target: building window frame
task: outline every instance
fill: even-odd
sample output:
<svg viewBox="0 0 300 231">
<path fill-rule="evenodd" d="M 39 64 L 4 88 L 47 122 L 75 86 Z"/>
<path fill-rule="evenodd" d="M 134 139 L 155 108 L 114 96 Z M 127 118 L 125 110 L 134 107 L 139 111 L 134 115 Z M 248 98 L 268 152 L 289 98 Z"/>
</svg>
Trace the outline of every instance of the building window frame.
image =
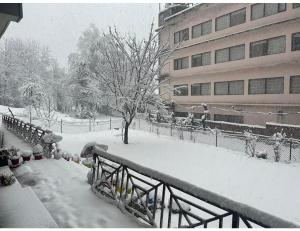
<svg viewBox="0 0 300 231">
<path fill-rule="evenodd" d="M 174 44 L 180 43 L 180 42 L 189 40 L 189 28 L 184 28 L 186 29 L 183 29 L 174 33 Z"/>
<path fill-rule="evenodd" d="M 300 50 L 300 32 L 297 32 L 292 34 L 291 43 L 291 50 L 294 51 Z M 299 37 L 299 44 L 295 45 L 295 38 L 294 38 L 297 34 Z"/>
<path fill-rule="evenodd" d="M 293 9 L 299 8 L 300 7 L 300 3 L 293 3 L 292 6 Z"/>
<path fill-rule="evenodd" d="M 290 86 L 289 93 L 292 94 L 300 94 L 300 75 L 293 75 L 295 76 L 290 76 Z M 295 85 L 297 84 L 293 83 L 292 84 L 293 80 L 295 80 L 299 81 L 299 82 L 295 88 Z"/>
<path fill-rule="evenodd" d="M 273 15 L 286 11 L 287 9 L 286 3 L 270 3 L 273 4 L 277 4 L 277 9 L 276 13 L 271 14 L 267 14 L 266 11 L 266 4 L 271 4 L 269 3 L 258 3 L 251 5 L 251 21 L 257 20 L 259 19 Z M 258 18 L 254 18 L 253 15 L 253 8 L 258 5 L 262 5 L 263 7 L 263 16 Z M 284 8 L 282 9 L 279 8 L 283 5 L 280 4 L 284 4 Z"/>
<path fill-rule="evenodd" d="M 211 95 L 211 83 L 209 82 L 205 82 L 207 83 L 195 83 L 191 84 L 191 96 L 202 96 Z M 206 95 L 204 91 L 203 93 L 203 88 L 204 86 L 208 86 L 208 90 L 209 89 L 207 94 Z M 196 87 L 199 86 L 199 94 L 195 93 L 195 90 L 193 90 L 193 87 Z"/>
<path fill-rule="evenodd" d="M 232 81 L 226 81 L 214 82 L 214 95 L 218 95 L 222 96 L 220 95 L 244 95 L 244 80 L 234 80 Z M 242 90 L 240 94 L 235 94 L 230 91 L 231 87 L 231 84 L 238 83 L 238 82 L 242 83 Z M 227 92 L 223 94 L 219 94 L 219 93 L 217 94 L 216 91 L 217 87 L 215 86 L 218 84 L 227 84 Z"/>
<path fill-rule="evenodd" d="M 173 89 L 173 95 L 176 96 L 188 96 L 188 84 L 177 84 L 179 85 L 174 85 L 173 87 L 174 91 Z M 181 88 L 181 87 L 183 88 L 184 86 L 185 90 L 184 92 L 179 92 L 180 90 L 179 91 L 175 89 L 177 88 Z"/>
<path fill-rule="evenodd" d="M 263 78 L 249 79 L 248 82 L 248 95 L 256 95 L 273 94 L 284 94 L 284 77 L 269 77 L 267 78 Z M 281 79 L 282 81 L 282 85 L 280 91 L 281 92 L 271 93 L 273 92 L 268 92 L 268 82 L 275 79 Z M 252 93 L 251 90 L 251 81 L 262 81 L 264 86 L 263 91 L 264 92 L 258 93 Z"/>
<path fill-rule="evenodd" d="M 280 35 L 282 36 L 278 36 L 270 38 L 257 41 L 251 42 L 250 43 L 249 50 L 250 48 L 250 58 L 262 57 L 263 56 L 271 55 L 285 53 L 286 51 L 286 35 Z M 271 41 L 279 38 L 284 38 L 284 47 L 282 52 L 274 53 L 269 53 L 270 44 L 270 40 Z M 254 49 L 254 44 L 260 43 L 264 43 L 263 42 L 266 44 L 263 48 L 263 54 L 261 55 L 256 55 L 252 53 L 254 53 L 252 49 Z"/>
<path fill-rule="evenodd" d="M 212 20 L 208 20 L 206 21 L 196 25 L 192 26 L 192 39 L 196 38 L 212 33 Z M 210 23 L 210 32 L 206 33 L 203 32 L 203 25 L 207 23 Z M 194 31 L 196 27 L 200 27 L 200 32 L 201 32 L 199 36 L 195 36 L 195 32 Z"/>
<path fill-rule="evenodd" d="M 193 55 L 192 54 L 191 61 L 191 67 L 197 67 L 202 66 L 211 65 L 211 53 L 210 51 L 208 52 L 201 53 Z M 204 55 L 209 55 L 209 63 L 204 63 L 203 60 L 203 56 L 206 56 Z M 194 61 L 197 57 L 200 58 L 200 65 L 197 65 L 195 61 L 194 63 Z"/>
<path fill-rule="evenodd" d="M 245 44 L 242 44 L 238 45 L 230 47 L 220 49 L 216 50 L 215 51 L 215 64 L 217 64 L 227 62 L 240 60 L 245 59 Z M 236 48 L 238 47 L 242 47 L 244 48 L 243 57 L 239 59 L 234 59 L 233 61 L 232 57 L 231 52 L 232 54 L 232 49 Z M 227 61 L 217 62 L 217 53 L 218 51 L 222 51 L 225 50 L 223 51 L 228 50 L 228 57 Z"/>
<path fill-rule="evenodd" d="M 236 10 L 227 14 L 222 15 L 216 18 L 215 21 L 215 30 L 216 32 L 219 31 L 235 26 L 242 24 L 246 22 L 246 7 L 245 7 L 243 8 L 242 8 L 238 10 Z M 234 24 L 233 22 L 233 18 L 232 14 L 233 15 L 238 12 L 240 11 L 244 11 L 244 16 L 243 16 L 244 18 L 242 22 L 237 24 Z M 220 18 L 226 18 L 224 17 L 229 17 L 229 24 L 228 26 L 224 28 L 218 29 L 218 20 L 220 20 Z"/>
<path fill-rule="evenodd" d="M 189 56 L 184 57 L 175 59 L 174 60 L 174 66 L 173 64 L 174 70 L 180 70 L 189 68 Z M 184 60 L 187 60 L 187 66 L 184 66 Z"/>
</svg>

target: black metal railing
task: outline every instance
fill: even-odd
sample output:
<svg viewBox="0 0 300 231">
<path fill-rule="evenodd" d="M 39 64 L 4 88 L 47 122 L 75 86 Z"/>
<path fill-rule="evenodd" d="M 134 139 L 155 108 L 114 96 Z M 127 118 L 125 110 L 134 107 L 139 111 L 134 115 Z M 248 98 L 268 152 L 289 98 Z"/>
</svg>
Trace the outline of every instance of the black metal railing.
<svg viewBox="0 0 300 231">
<path fill-rule="evenodd" d="M 99 196 L 112 199 L 113 201 L 117 202 L 118 206 L 137 218 L 139 220 L 153 227 L 177 227 L 181 228 L 196 227 L 230 227 L 234 228 L 243 227 L 280 227 L 285 228 L 298 227 L 295 224 L 256 209 L 247 205 L 239 203 L 186 182 L 167 175 L 142 166 L 120 157 L 110 154 L 95 146 L 93 148 L 93 167 L 92 190 Z"/>
<path fill-rule="evenodd" d="M 10 116 L 4 115 L 2 115 L 2 124 L 4 124 L 7 129 L 8 130 L 12 132 L 17 136 L 25 141 L 26 142 L 35 145 L 43 142 L 42 138 L 46 132 L 46 131 L 39 127 L 29 123 L 27 123 L 19 119 Z"/>
</svg>

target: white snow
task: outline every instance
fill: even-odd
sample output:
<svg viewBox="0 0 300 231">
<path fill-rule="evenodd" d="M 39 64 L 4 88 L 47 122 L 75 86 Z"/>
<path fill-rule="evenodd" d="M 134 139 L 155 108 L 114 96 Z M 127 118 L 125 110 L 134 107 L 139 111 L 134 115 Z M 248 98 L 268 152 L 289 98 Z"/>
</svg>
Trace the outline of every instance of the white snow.
<svg viewBox="0 0 300 231">
<path fill-rule="evenodd" d="M 32 160 L 15 169 L 15 174 L 21 184 L 30 186 L 39 199 L 41 200 L 59 227 L 68 228 L 121 228 L 126 228 L 143 227 L 130 217 L 122 213 L 118 208 L 111 204 L 98 198 L 91 190 L 90 186 L 87 182 L 87 174 L 89 170 L 87 167 L 78 164 L 71 161 L 69 162 L 62 159 L 58 160 L 50 159 L 45 159 L 41 160 Z"/>
<path fill-rule="evenodd" d="M 287 220 L 300 224 L 300 201 L 299 197 L 300 193 L 300 181 L 297 180 L 300 174 L 300 163 L 289 164 L 257 159 L 248 157 L 244 153 L 232 151 L 224 148 L 218 148 L 208 145 L 183 141 L 169 137 L 162 136 L 158 137 L 146 132 L 129 130 L 129 145 L 124 145 L 121 140 L 120 131 L 106 131 L 95 133 L 75 134 L 77 135 L 63 134 L 61 145 L 62 149 L 74 154 L 79 154 L 84 145 L 89 142 L 95 142 L 108 145 L 108 152 L 128 159 L 142 165 L 178 178 L 236 201 L 244 203 Z"/>
<path fill-rule="evenodd" d="M 57 225 L 47 210 L 36 196 L 30 187 L 24 187 L 23 189 L 17 180 L 15 183 L 9 186 L 0 186 L 0 202 L 1 206 L 0 219 L 0 227 L 3 228 L 57 228 Z M 6 171 L 10 171 L 8 167 L 1 167 L 0 172 Z"/>
</svg>

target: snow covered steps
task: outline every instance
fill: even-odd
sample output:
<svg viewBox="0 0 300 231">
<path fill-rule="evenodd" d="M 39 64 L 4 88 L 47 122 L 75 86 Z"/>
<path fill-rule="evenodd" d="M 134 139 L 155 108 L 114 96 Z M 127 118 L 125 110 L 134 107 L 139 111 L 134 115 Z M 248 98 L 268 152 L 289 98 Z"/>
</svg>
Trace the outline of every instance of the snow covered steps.
<svg viewBox="0 0 300 231">
<path fill-rule="evenodd" d="M 16 179 L 16 182 L 9 186 L 0 186 L 0 228 L 56 228 L 58 227 L 56 223 L 48 211 L 44 206 L 30 187 L 22 187 Z M 6 166 L 0 168 L 0 172 L 5 171 L 7 172 L 11 170 Z"/>
</svg>

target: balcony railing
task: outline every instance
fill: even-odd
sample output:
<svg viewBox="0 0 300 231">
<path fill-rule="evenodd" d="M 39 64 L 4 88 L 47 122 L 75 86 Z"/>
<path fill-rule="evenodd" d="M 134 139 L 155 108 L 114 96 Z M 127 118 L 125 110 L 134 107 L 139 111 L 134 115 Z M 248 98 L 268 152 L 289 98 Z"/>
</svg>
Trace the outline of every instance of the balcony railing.
<svg viewBox="0 0 300 231">
<path fill-rule="evenodd" d="M 112 199 L 118 206 L 134 216 L 139 220 L 153 227 L 169 227 L 187 228 L 196 227 L 229 227 L 236 228 L 265 227 L 288 228 L 297 227 L 297 225 L 244 204 L 229 199 L 186 182 L 167 175 L 142 166 L 117 156 L 108 153 L 96 146 L 92 147 L 93 160 L 92 189 L 98 196 Z"/>
<path fill-rule="evenodd" d="M 27 123 L 19 119 L 10 116 L 4 115 L 2 115 L 2 124 L 4 124 L 8 130 L 12 132 L 20 138 L 26 142 L 31 144 L 34 145 L 41 143 L 42 143 L 42 138 L 46 132 L 46 131 L 39 127 L 29 123 Z"/>
</svg>

